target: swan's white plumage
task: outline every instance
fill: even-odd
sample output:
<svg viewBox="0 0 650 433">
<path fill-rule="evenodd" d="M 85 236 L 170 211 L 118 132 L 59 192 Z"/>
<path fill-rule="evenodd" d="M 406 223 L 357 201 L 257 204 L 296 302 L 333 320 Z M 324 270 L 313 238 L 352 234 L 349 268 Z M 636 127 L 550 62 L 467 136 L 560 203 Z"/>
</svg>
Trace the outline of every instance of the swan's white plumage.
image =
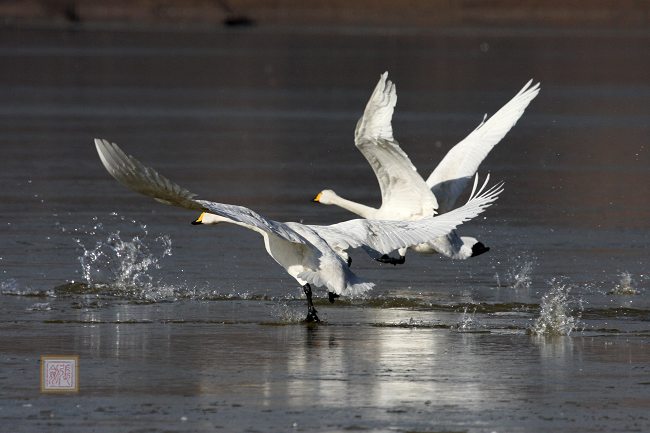
<svg viewBox="0 0 650 433">
<path fill-rule="evenodd" d="M 512 99 L 487 120 L 483 120 L 468 136 L 457 144 L 447 153 L 428 178 L 426 182 L 438 200 L 440 214 L 446 212 L 452 208 L 472 177 L 477 171 L 479 166 L 491 150 L 507 133 L 517 122 L 530 102 L 536 97 L 540 90 L 540 83 L 533 84 L 531 79 Z"/>
<path fill-rule="evenodd" d="M 95 144 L 101 160 L 108 172 L 119 182 L 132 189 L 166 204 L 208 212 L 213 220 L 236 224 L 255 231 L 263 236 L 267 252 L 301 284 L 308 283 L 326 287 L 329 291 L 342 295 L 358 295 L 373 287 L 372 283 L 364 281 L 351 271 L 341 256 L 341 251 L 362 246 L 385 253 L 400 248 L 422 243 L 447 233 L 461 223 L 478 215 L 497 199 L 502 190 L 502 183 L 486 190 L 487 179 L 479 191 L 471 197 L 467 204 L 442 217 L 428 218 L 416 222 L 395 221 L 353 220 L 329 226 L 313 226 L 290 222 L 286 223 L 270 220 L 245 207 L 195 199 L 196 195 L 176 184 L 122 151 L 116 144 L 96 138 Z"/>
<path fill-rule="evenodd" d="M 397 99 L 396 88 L 383 72 L 357 125 L 355 132 L 355 144 L 370 164 L 378 180 L 381 189 L 382 199 L 381 208 L 375 209 L 343 198 L 330 190 L 323 191 L 323 198 L 319 201 L 324 204 L 334 204 L 366 218 L 394 220 L 416 220 L 432 216 L 436 211 L 440 214 L 450 211 L 487 154 L 505 135 L 521 116 L 529 103 L 539 93 L 539 83 L 532 85 L 532 79 L 511 100 L 489 119 L 484 121 L 467 137 L 451 149 L 426 182 L 418 173 L 407 155 L 393 137 L 392 118 Z M 427 243 L 413 247 L 417 252 L 438 252 L 449 257 L 464 259 L 472 255 L 472 245 L 478 242 L 475 238 L 461 237 L 453 232 Z M 404 255 L 406 250 L 401 250 L 399 255 Z"/>
<path fill-rule="evenodd" d="M 474 191 L 465 205 L 445 214 L 413 221 L 380 221 L 364 219 L 351 220 L 327 226 L 308 226 L 317 230 L 320 235 L 335 249 L 346 250 L 350 248 L 367 247 L 383 254 L 389 253 L 397 249 L 417 245 L 448 234 L 453 228 L 483 212 L 490 204 L 494 202 L 503 189 L 501 183 L 488 189 L 487 184 L 489 180 L 489 175 L 480 189 Z"/>
<path fill-rule="evenodd" d="M 355 145 L 369 162 L 378 180 L 382 197 L 382 205 L 378 210 L 368 212 L 362 217 L 377 219 L 408 219 L 412 216 L 426 217 L 434 214 L 434 210 L 438 207 L 436 199 L 406 154 L 401 148 L 393 136 L 391 120 L 397 100 L 396 89 L 394 83 L 387 79 L 387 71 L 381 77 L 367 104 L 363 115 L 358 122 L 355 132 Z"/>
</svg>

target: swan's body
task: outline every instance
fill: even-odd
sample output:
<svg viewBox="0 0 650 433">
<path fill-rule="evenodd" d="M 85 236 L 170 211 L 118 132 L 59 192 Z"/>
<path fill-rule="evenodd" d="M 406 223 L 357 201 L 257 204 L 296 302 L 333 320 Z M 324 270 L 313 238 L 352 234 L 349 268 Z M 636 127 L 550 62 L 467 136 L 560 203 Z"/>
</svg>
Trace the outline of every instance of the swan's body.
<svg viewBox="0 0 650 433">
<path fill-rule="evenodd" d="M 488 153 L 505 135 L 521 116 L 530 102 L 539 93 L 539 83 L 531 86 L 532 80 L 523 87 L 518 94 L 489 119 L 481 122 L 477 128 L 448 152 L 426 181 L 419 174 L 393 135 L 391 122 L 397 98 L 395 86 L 387 77 L 387 71 L 381 77 L 368 102 L 363 115 L 358 122 L 355 132 L 355 144 L 370 164 L 378 180 L 382 197 L 381 207 L 377 209 L 342 198 L 331 190 L 322 190 L 314 200 L 324 204 L 337 205 L 362 217 L 372 219 L 413 221 L 450 211 Z M 411 247 L 415 251 L 426 253 L 439 253 L 455 259 L 465 259 L 483 253 L 489 249 L 472 237 L 461 237 L 453 231 L 427 243 Z M 400 261 L 385 256 L 381 261 L 392 263 L 403 263 L 406 249 L 400 249 Z"/>
<path fill-rule="evenodd" d="M 96 139 L 95 144 L 101 160 L 108 172 L 121 183 L 137 192 L 150 196 L 162 203 L 197 210 L 204 211 L 193 224 L 216 224 L 222 222 L 232 223 L 257 232 L 263 237 L 266 249 L 270 256 L 304 287 L 308 302 L 308 320 L 318 320 L 311 299 L 311 284 L 326 287 L 331 294 L 352 296 L 362 294 L 373 287 L 373 283 L 367 282 L 356 276 L 349 268 L 346 262 L 348 249 L 361 247 L 385 254 L 396 249 L 419 244 L 447 233 L 460 224 L 478 215 L 497 199 L 502 190 L 502 183 L 486 190 L 487 180 L 477 192 L 476 181 L 469 201 L 463 206 L 442 216 L 412 222 L 357 219 L 327 226 L 306 225 L 293 222 L 284 223 L 268 219 L 245 207 L 195 199 L 196 195 L 174 183 L 122 151 L 117 145 L 104 140 Z"/>
</svg>

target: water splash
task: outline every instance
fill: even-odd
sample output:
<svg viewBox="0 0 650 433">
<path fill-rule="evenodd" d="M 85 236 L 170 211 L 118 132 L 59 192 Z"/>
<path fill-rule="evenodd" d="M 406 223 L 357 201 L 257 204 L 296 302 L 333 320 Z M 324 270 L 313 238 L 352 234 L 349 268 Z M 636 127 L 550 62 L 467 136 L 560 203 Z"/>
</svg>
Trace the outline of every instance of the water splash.
<svg viewBox="0 0 650 433">
<path fill-rule="evenodd" d="M 509 269 L 506 274 L 507 282 L 508 286 L 517 289 L 523 288 L 526 289 L 530 288 L 532 281 L 532 274 L 534 267 L 534 261 L 530 260 L 514 266 Z"/>
<path fill-rule="evenodd" d="M 484 325 L 480 323 L 476 316 L 476 308 L 473 309 L 472 313 L 468 313 L 468 306 L 465 306 L 460 320 L 457 324 L 452 326 L 452 330 L 453 329 L 459 332 L 479 332 L 485 329 Z"/>
<path fill-rule="evenodd" d="M 494 277 L 498 288 L 504 287 L 508 287 L 516 289 L 529 289 L 532 284 L 532 275 L 537 261 L 535 257 L 528 254 L 520 254 L 509 259 L 507 265 L 506 263 L 507 269 L 504 276 L 502 276 L 496 271 Z"/>
<path fill-rule="evenodd" d="M 53 290 L 41 290 L 27 287 L 25 288 L 21 287 L 17 280 L 12 278 L 0 282 L 0 294 L 5 295 L 16 296 L 39 297 L 55 297 L 55 294 Z"/>
<path fill-rule="evenodd" d="M 49 302 L 45 302 L 43 303 L 35 303 L 31 305 L 31 306 L 27 308 L 27 311 L 50 311 L 52 308 Z"/>
<path fill-rule="evenodd" d="M 5 294 L 15 294 L 19 290 L 17 281 L 15 279 L 11 278 L 10 279 L 4 280 L 0 282 L 0 293 Z"/>
<path fill-rule="evenodd" d="M 274 305 L 271 309 L 271 315 L 279 320 L 279 322 L 287 324 L 292 323 L 299 323 L 305 320 L 305 315 L 304 308 L 298 308 L 294 306 L 290 306 L 287 302 L 282 302 Z"/>
<path fill-rule="evenodd" d="M 551 336 L 568 335 L 579 326 L 581 314 L 583 309 L 581 300 L 576 300 L 570 296 L 571 289 L 571 285 L 555 280 L 551 280 L 551 290 L 546 294 L 542 298 L 540 306 L 540 315 L 531 325 L 528 330 L 530 334 Z"/>
<path fill-rule="evenodd" d="M 148 239 L 145 226 L 141 224 L 140 228 L 144 234 L 134 236 L 130 239 L 122 239 L 120 231 L 110 233 L 105 240 L 97 241 L 92 249 L 87 247 L 77 238 L 78 243 L 83 249 L 83 253 L 79 258 L 82 268 L 82 276 L 84 281 L 90 285 L 107 282 L 121 287 L 136 286 L 142 287 L 151 286 L 152 281 L 151 270 L 160 268 L 160 260 L 166 256 L 171 255 L 171 240 L 167 235 L 159 236 L 152 240 Z"/>
<path fill-rule="evenodd" d="M 607 294 L 616 295 L 636 295 L 640 292 L 634 287 L 635 283 L 630 272 L 621 272 L 619 283 Z"/>
<path fill-rule="evenodd" d="M 155 279 L 153 271 L 161 267 L 160 262 L 164 257 L 172 255 L 172 243 L 169 236 L 163 235 L 151 238 L 145 225 L 133 220 L 129 221 L 114 212 L 111 216 L 121 225 L 128 224 L 129 234 L 123 234 L 120 230 L 108 231 L 97 217 L 93 218 L 94 226 L 69 229 L 61 226 L 61 231 L 67 231 L 77 235 L 74 239 L 82 251 L 78 259 L 81 265 L 82 282 L 71 282 L 57 288 L 62 295 L 94 294 L 107 294 L 148 301 L 157 301 L 175 298 L 178 288 L 163 284 Z"/>
<path fill-rule="evenodd" d="M 427 328 L 432 327 L 433 322 L 427 321 L 420 319 L 415 319 L 411 317 L 407 320 L 401 320 L 398 322 L 389 324 L 392 326 L 408 328 L 416 328 L 420 327 L 423 328 Z"/>
</svg>

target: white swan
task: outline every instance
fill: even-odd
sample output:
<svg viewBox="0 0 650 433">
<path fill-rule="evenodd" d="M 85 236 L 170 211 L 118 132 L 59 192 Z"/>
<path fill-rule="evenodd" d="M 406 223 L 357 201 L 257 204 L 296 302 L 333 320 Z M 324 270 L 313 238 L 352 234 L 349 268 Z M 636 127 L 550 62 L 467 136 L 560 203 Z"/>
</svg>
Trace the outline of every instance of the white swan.
<svg viewBox="0 0 650 433">
<path fill-rule="evenodd" d="M 236 224 L 262 234 L 266 249 L 270 256 L 301 284 L 306 295 L 308 304 L 307 321 L 319 321 L 312 300 L 311 284 L 327 287 L 331 301 L 339 295 L 359 295 L 372 288 L 374 283 L 364 281 L 353 273 L 345 261 L 348 249 L 360 247 L 368 248 L 384 253 L 424 242 L 447 233 L 458 225 L 478 215 L 494 202 L 502 191 L 502 183 L 486 189 L 487 179 L 480 189 L 476 192 L 476 179 L 470 200 L 463 206 L 442 216 L 411 222 L 358 219 L 327 226 L 304 225 L 292 222 L 284 223 L 270 220 L 245 207 L 194 199 L 196 195 L 174 183 L 122 151 L 116 144 L 95 138 L 95 144 L 101 160 L 108 172 L 121 183 L 135 191 L 151 197 L 165 204 L 203 211 L 193 224 L 215 224 L 223 222 Z"/>
<path fill-rule="evenodd" d="M 395 85 L 387 77 L 388 73 L 384 71 L 368 102 L 363 115 L 358 121 L 355 132 L 355 144 L 370 164 L 378 180 L 382 197 L 381 207 L 377 209 L 342 198 L 331 190 L 323 190 L 313 200 L 322 204 L 339 206 L 364 218 L 384 220 L 415 220 L 450 211 L 487 154 L 506 134 L 522 115 L 525 109 L 539 91 L 539 83 L 532 85 L 532 79 L 505 105 L 488 120 L 484 119 L 468 136 L 449 151 L 425 182 L 393 136 L 391 121 L 397 98 Z M 425 253 L 439 253 L 455 259 L 465 259 L 484 253 L 490 249 L 473 237 L 460 237 L 455 230 L 432 241 L 411 247 L 415 251 Z M 376 259 L 382 262 L 396 264 L 405 263 L 406 248 L 399 250 L 399 260 L 385 255 Z"/>
</svg>

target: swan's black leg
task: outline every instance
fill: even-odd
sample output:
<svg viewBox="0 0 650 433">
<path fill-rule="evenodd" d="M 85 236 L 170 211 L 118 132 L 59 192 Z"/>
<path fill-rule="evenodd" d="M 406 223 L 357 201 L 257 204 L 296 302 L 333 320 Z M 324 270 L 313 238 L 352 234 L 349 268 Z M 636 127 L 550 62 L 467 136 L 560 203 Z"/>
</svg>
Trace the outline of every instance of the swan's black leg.
<svg viewBox="0 0 650 433">
<path fill-rule="evenodd" d="M 405 263 L 405 256 L 400 255 L 398 259 L 396 259 L 385 254 L 380 257 L 374 260 L 384 263 L 392 264 L 394 265 L 401 264 Z"/>
<path fill-rule="evenodd" d="M 333 292 L 328 292 L 328 298 L 330 303 L 334 303 L 336 298 L 338 298 L 341 296 Z"/>
<path fill-rule="evenodd" d="M 313 304 L 312 297 L 312 291 L 310 286 L 308 283 L 303 286 L 303 290 L 307 298 L 308 313 L 305 321 L 308 322 L 321 322 L 316 314 L 317 312 Z"/>
<path fill-rule="evenodd" d="M 351 267 L 352 261 L 352 260 L 351 256 L 348 256 L 347 261 L 348 268 L 349 267 Z"/>
</svg>

